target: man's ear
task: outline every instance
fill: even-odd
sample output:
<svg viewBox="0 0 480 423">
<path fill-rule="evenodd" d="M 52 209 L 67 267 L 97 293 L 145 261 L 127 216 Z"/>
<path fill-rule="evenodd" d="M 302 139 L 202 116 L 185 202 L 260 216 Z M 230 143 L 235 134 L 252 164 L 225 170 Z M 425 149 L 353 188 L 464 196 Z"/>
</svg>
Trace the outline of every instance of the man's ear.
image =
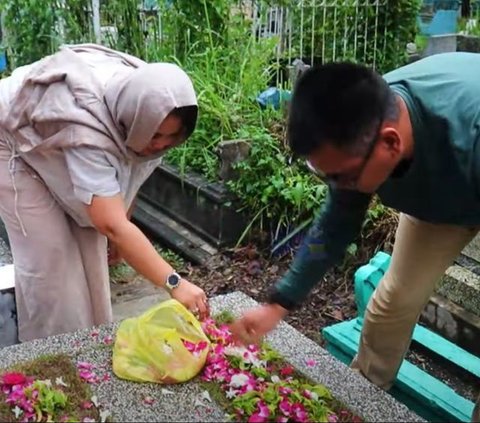
<svg viewBox="0 0 480 423">
<path fill-rule="evenodd" d="M 401 137 L 397 129 L 390 127 L 386 127 L 381 130 L 377 141 L 378 147 L 377 154 L 386 155 L 392 158 L 396 158 L 403 153 L 404 147 Z"/>
</svg>

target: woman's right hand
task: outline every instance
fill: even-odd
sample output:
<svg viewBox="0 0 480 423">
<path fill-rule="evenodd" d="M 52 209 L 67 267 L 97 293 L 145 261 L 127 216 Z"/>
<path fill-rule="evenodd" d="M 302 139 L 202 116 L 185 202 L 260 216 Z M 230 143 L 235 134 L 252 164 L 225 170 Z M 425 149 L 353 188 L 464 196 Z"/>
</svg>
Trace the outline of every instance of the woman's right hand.
<svg viewBox="0 0 480 423">
<path fill-rule="evenodd" d="M 185 279 L 181 279 L 179 285 L 171 291 L 171 296 L 176 300 L 180 302 L 194 314 L 198 315 L 199 319 L 202 320 L 210 316 L 210 312 L 207 297 L 205 293 L 202 289 Z"/>
</svg>

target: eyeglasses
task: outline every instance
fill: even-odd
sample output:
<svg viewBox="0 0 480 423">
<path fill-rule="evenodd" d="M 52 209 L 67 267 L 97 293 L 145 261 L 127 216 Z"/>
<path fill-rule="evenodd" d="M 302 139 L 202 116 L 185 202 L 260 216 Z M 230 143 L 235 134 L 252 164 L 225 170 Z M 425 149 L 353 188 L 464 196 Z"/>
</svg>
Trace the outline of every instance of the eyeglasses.
<svg viewBox="0 0 480 423">
<path fill-rule="evenodd" d="M 369 142 L 367 151 L 360 166 L 359 166 L 358 170 L 353 173 L 326 173 L 317 168 L 307 159 L 305 162 L 309 170 L 318 177 L 325 183 L 340 184 L 345 187 L 352 189 L 356 188 L 361 177 L 364 172 L 366 167 L 372 156 L 379 137 L 383 121 L 383 119 L 381 119 L 378 125 L 374 136 Z M 290 165 L 295 159 L 293 156 L 289 161 Z"/>
</svg>

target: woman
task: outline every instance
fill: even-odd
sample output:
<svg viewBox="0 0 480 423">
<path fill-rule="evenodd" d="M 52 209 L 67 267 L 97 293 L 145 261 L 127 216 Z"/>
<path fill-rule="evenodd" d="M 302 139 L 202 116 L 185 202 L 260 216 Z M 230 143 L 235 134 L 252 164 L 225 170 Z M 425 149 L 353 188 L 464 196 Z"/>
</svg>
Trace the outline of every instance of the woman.
<svg viewBox="0 0 480 423">
<path fill-rule="evenodd" d="M 203 317 L 209 312 L 204 291 L 178 276 L 167 262 L 161 258 L 147 238 L 127 217 L 127 212 L 140 186 L 159 163 L 161 154 L 185 141 L 195 128 L 198 103 L 189 77 L 177 65 L 162 63 L 148 64 L 137 58 L 96 45 L 63 46 L 59 52 L 31 65 L 16 69 L 10 77 L 0 81 L 0 217 L 6 225 L 14 260 L 19 339 L 24 341 L 102 324 L 112 320 L 107 257 L 107 240 L 135 270 L 158 286 L 167 287 L 173 297 Z"/>
</svg>

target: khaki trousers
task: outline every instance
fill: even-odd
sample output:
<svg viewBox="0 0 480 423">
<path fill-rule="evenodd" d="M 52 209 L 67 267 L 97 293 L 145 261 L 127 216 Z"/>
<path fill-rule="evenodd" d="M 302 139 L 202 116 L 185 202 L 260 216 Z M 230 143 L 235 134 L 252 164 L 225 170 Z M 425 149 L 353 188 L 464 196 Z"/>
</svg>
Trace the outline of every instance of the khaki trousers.
<svg viewBox="0 0 480 423">
<path fill-rule="evenodd" d="M 390 267 L 370 299 L 365 315 L 359 350 L 357 355 L 351 363 L 351 367 L 359 371 L 374 384 L 386 390 L 392 386 L 400 366 L 411 341 L 412 333 L 420 314 L 432 294 L 436 284 L 454 260 L 478 232 L 480 227 L 464 227 L 460 226 L 431 224 L 401 213 L 397 232 Z M 472 417 L 472 421 L 480 421 L 479 408 L 478 402 Z"/>
</svg>

